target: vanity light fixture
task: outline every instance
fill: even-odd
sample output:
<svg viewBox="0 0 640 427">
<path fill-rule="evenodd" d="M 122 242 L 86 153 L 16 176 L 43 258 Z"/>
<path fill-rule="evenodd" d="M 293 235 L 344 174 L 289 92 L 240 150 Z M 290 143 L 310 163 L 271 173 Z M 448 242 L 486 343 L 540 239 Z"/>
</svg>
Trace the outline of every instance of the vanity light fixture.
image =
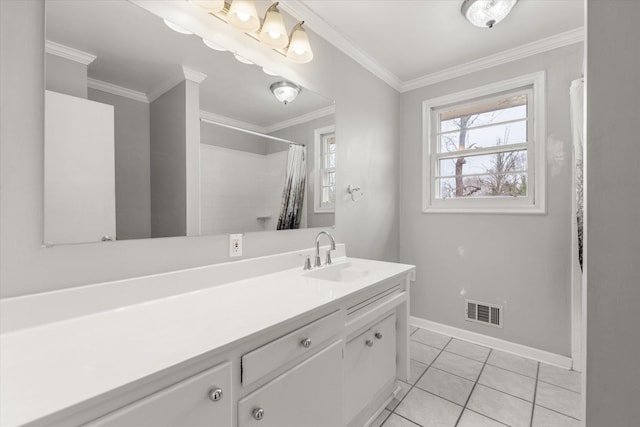
<svg viewBox="0 0 640 427">
<path fill-rule="evenodd" d="M 289 39 L 282 15 L 280 13 L 277 8 L 278 1 L 270 6 L 266 13 L 262 26 L 259 33 L 259 37 L 261 42 L 271 48 L 276 49 L 285 48 L 289 43 Z"/>
<path fill-rule="evenodd" d="M 276 98 L 285 105 L 295 100 L 299 93 L 302 87 L 288 81 L 278 81 L 280 82 L 273 83 L 270 87 L 270 89 Z"/>
<path fill-rule="evenodd" d="M 487 28 L 491 28 L 496 24 L 503 20 L 510 12 L 518 0 L 464 0 L 461 7 L 461 13 L 469 22 L 478 27 Z"/>
<path fill-rule="evenodd" d="M 258 15 L 254 0 L 233 0 L 229 3 L 222 1 L 223 7 L 216 11 L 220 1 L 207 1 L 189 0 L 189 2 L 213 16 L 229 24 L 294 62 L 301 63 L 310 62 L 313 58 L 313 54 L 307 33 L 302 27 L 304 21 L 297 23 L 293 28 L 289 37 L 285 26 L 283 17 L 277 7 L 279 3 L 275 2 L 267 10 L 262 21 Z M 206 45 L 211 47 L 208 41 L 203 39 Z M 219 49 L 213 47 L 211 49 L 222 50 L 222 45 Z"/>
<path fill-rule="evenodd" d="M 227 14 L 227 22 L 236 28 L 244 32 L 256 32 L 260 27 L 260 19 L 258 16 L 255 4 L 253 0 L 232 0 L 232 1 Z"/>
<path fill-rule="evenodd" d="M 287 50 L 286 56 L 294 62 L 303 63 L 309 63 L 313 58 L 313 54 L 310 45 L 308 37 L 305 30 L 302 27 L 305 21 L 301 21 L 293 28 L 288 49 Z"/>
<path fill-rule="evenodd" d="M 172 30 L 182 34 L 189 35 L 193 34 L 192 32 L 166 19 L 163 19 L 164 23 Z"/>
</svg>

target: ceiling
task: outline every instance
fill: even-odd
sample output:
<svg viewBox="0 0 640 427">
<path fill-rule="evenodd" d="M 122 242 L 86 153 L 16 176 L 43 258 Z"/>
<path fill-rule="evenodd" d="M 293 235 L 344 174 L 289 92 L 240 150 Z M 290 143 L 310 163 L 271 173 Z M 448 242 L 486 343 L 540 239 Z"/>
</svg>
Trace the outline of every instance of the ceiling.
<svg viewBox="0 0 640 427">
<path fill-rule="evenodd" d="M 283 5 L 296 15 L 304 17 L 306 26 L 329 40 L 382 77 L 386 76 L 389 83 L 402 84 L 419 78 L 493 55 L 563 33 L 574 31 L 582 38 L 582 32 L 577 30 L 584 26 L 584 0 L 520 0 L 506 19 L 491 29 L 474 27 L 460 14 L 461 0 L 364 0 L 338 1 L 316 0 L 282 0 Z"/>
</svg>

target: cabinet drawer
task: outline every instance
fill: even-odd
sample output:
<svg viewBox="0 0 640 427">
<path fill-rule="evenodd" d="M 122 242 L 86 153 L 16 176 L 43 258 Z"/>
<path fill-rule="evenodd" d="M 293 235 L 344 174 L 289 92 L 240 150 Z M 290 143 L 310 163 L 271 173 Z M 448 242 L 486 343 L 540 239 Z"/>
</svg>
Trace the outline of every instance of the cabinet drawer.
<svg viewBox="0 0 640 427">
<path fill-rule="evenodd" d="M 349 341 L 346 346 L 345 368 L 345 421 L 350 421 L 364 409 L 384 386 L 396 378 L 396 331 L 395 327 L 396 315 L 393 313 L 374 325 L 366 331 Z"/>
<path fill-rule="evenodd" d="M 341 427 L 342 407 L 342 341 L 338 341 L 293 368 L 255 391 L 238 402 L 238 427 Z"/>
<path fill-rule="evenodd" d="M 334 335 L 338 333 L 344 324 L 343 317 L 341 311 L 337 311 L 311 323 L 242 356 L 242 384 L 247 385 L 261 378 L 265 375 L 301 355 L 311 351 Z"/>
<path fill-rule="evenodd" d="M 115 411 L 88 424 L 91 427 L 105 426 L 122 427 L 170 427 L 231 426 L 232 399 L 231 394 L 231 363 L 225 363 L 203 372 Z M 215 389 L 220 389 L 222 393 L 218 400 L 214 401 L 209 392 Z"/>
</svg>

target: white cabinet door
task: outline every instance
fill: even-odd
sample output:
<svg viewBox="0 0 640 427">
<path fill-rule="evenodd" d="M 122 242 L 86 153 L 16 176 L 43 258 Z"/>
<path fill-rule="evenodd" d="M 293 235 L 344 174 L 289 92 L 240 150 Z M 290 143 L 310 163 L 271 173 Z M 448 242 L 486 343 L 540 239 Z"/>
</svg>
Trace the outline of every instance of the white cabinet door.
<svg viewBox="0 0 640 427">
<path fill-rule="evenodd" d="M 115 237 L 116 230 L 115 215 L 115 166 L 114 113 L 113 106 L 46 90 L 45 99 L 45 140 L 44 227 L 44 241 L 52 243 L 99 242 L 103 236 Z"/>
<path fill-rule="evenodd" d="M 231 363 L 226 363 L 205 371 L 105 416 L 88 424 L 89 427 L 195 427 L 231 427 L 232 402 L 231 383 Z M 210 392 L 216 389 L 220 389 L 222 393 L 217 401 L 212 400 Z"/>
<path fill-rule="evenodd" d="M 350 421 L 364 409 L 381 389 L 396 377 L 396 338 L 395 327 L 396 317 L 394 313 L 374 325 L 369 329 L 348 342 L 346 346 L 345 364 L 344 368 L 345 376 L 345 421 Z"/>
<path fill-rule="evenodd" d="M 257 390 L 238 402 L 238 427 L 339 427 L 342 423 L 342 340 L 333 344 Z"/>
</svg>

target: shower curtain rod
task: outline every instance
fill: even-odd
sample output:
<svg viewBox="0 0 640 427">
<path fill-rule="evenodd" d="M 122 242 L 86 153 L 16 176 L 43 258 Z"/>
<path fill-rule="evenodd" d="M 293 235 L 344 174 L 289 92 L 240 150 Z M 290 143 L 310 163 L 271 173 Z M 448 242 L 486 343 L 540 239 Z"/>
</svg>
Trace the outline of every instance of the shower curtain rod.
<svg viewBox="0 0 640 427">
<path fill-rule="evenodd" d="M 289 144 L 305 147 L 307 145 L 288 140 L 253 131 L 234 126 L 212 120 L 203 118 L 200 118 L 200 121 L 203 122 L 220 126 L 239 131 L 262 137 Z"/>
</svg>

